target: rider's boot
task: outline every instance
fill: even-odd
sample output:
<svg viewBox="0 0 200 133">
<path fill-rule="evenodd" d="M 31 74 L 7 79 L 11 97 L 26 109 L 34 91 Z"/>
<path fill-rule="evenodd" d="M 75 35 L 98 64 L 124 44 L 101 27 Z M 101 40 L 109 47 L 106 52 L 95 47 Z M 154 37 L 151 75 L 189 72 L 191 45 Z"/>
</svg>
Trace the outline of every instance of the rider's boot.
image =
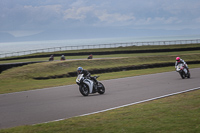
<svg viewBox="0 0 200 133">
<path fill-rule="evenodd" d="M 187 68 L 188 72 L 190 72 L 188 66 Z"/>
<path fill-rule="evenodd" d="M 187 64 L 186 63 L 185 68 L 186 68 L 188 72 L 190 72 Z"/>
</svg>

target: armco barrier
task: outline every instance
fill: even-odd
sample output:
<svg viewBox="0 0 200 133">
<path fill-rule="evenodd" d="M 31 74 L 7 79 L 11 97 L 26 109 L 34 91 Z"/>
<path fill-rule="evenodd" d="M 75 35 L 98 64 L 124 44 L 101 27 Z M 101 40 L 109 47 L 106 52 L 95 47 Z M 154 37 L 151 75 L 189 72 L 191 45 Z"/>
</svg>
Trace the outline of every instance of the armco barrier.
<svg viewBox="0 0 200 133">
<path fill-rule="evenodd" d="M 136 53 L 148 53 L 163 52 L 170 52 L 183 51 L 187 51 L 200 50 L 200 47 L 192 47 L 190 48 L 183 48 L 167 49 L 160 49 L 144 50 L 130 50 L 116 51 L 94 52 L 90 53 L 92 52 L 87 52 L 71 53 L 66 53 L 54 54 L 54 56 L 59 56 L 63 55 L 68 56 L 74 56 L 83 55 L 87 55 L 87 56 L 91 54 L 96 55 L 102 55 L 117 54 L 121 54 Z M 20 59 L 33 58 L 46 57 L 48 58 L 52 55 L 50 54 L 45 54 L 43 55 L 36 55 L 32 56 L 20 57 L 4 58 L 0 59 L 0 61 L 7 60 L 16 60 Z"/>
<path fill-rule="evenodd" d="M 196 44 L 200 43 L 200 39 L 195 39 L 191 40 L 177 40 L 161 41 L 157 41 L 139 42 L 135 42 L 117 43 L 105 44 L 89 45 L 85 45 L 71 46 L 55 47 L 51 48 L 39 49 L 23 51 L 14 52 L 10 53 L 6 53 L 0 54 L 0 58 L 10 57 L 17 56 L 32 54 L 37 53 L 50 52 L 63 51 L 72 50 L 89 49 L 106 48 L 113 48 L 120 47 L 135 46 L 152 45 L 166 45 L 183 44 Z"/>
</svg>

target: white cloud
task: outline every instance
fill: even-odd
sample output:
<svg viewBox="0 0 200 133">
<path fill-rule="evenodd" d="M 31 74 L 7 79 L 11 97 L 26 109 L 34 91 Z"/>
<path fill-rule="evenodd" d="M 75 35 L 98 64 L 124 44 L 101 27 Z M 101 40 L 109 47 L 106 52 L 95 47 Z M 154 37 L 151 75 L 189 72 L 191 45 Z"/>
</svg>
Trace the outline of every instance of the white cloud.
<svg viewBox="0 0 200 133">
<path fill-rule="evenodd" d="M 71 4 L 70 3 L 70 7 L 80 7 L 85 6 L 85 3 L 87 3 L 87 0 L 78 0 L 76 1 Z"/>
<path fill-rule="evenodd" d="M 93 11 L 94 10 L 92 6 L 87 6 L 89 7 L 78 7 L 80 8 L 73 7 L 70 9 L 65 10 L 64 13 L 64 17 L 63 18 L 67 20 L 68 19 L 73 19 L 82 20 L 86 18 L 87 17 L 87 13 L 89 13 Z"/>
<path fill-rule="evenodd" d="M 0 3 L 0 31 L 13 31 L 42 30 L 55 28 L 65 29 L 73 27 L 85 27 L 83 26 L 92 27 L 99 26 L 112 27 L 119 27 L 119 26 L 127 28 L 128 27 L 145 29 L 146 28 L 150 28 L 155 29 L 159 28 L 163 29 L 184 28 L 200 28 L 200 14 L 199 16 L 200 8 L 200 0 L 168 0 L 164 1 L 160 0 L 118 0 L 108 0 L 104 1 L 94 0 L 56 0 L 58 1 L 50 0 L 35 1 L 29 0 L 15 0 L 17 1 L 9 0 L 2 1 Z"/>
<path fill-rule="evenodd" d="M 69 19 L 75 20 L 79 20 L 87 22 L 92 20 L 95 22 L 92 25 L 100 26 L 105 25 L 112 24 L 109 26 L 112 26 L 114 24 L 122 25 L 126 25 L 135 19 L 135 17 L 134 16 L 130 14 L 112 13 L 107 13 L 110 12 L 106 9 L 102 10 L 98 7 L 93 5 L 94 6 L 82 6 L 78 5 L 80 6 L 74 6 L 69 9 L 65 10 L 64 13 L 64 17 L 62 17 L 66 20 L 71 20 Z M 91 24 L 90 22 L 89 24 Z"/>
<path fill-rule="evenodd" d="M 122 14 L 118 13 L 107 13 L 107 11 L 103 10 L 105 11 L 96 11 L 95 14 L 99 20 L 104 22 L 111 23 L 122 22 L 131 21 L 135 19 L 135 17 L 131 15 Z"/>
<path fill-rule="evenodd" d="M 33 35 L 37 34 L 43 31 L 34 31 L 36 30 L 29 31 L 31 30 L 26 31 L 22 31 L 18 30 L 19 31 L 7 31 L 7 33 L 9 33 L 14 36 L 16 37 L 20 37 Z"/>
<path fill-rule="evenodd" d="M 165 24 L 174 24 L 172 23 L 177 24 L 179 24 L 183 21 L 178 18 L 174 17 L 169 17 L 169 18 L 165 20 Z"/>
<path fill-rule="evenodd" d="M 174 15 L 179 15 L 181 14 L 186 15 L 190 14 L 191 15 L 196 15 L 194 14 L 198 15 L 197 14 L 200 10 L 200 3 L 199 1 L 191 0 L 193 1 L 184 0 L 182 1 L 178 0 L 174 0 L 172 1 L 165 1 L 162 5 L 162 9 L 165 11 Z"/>
<path fill-rule="evenodd" d="M 161 24 L 159 25 L 164 24 L 174 24 L 181 23 L 181 20 L 177 19 L 179 18 L 173 17 L 166 18 L 164 17 L 157 17 L 153 18 L 149 17 L 148 18 L 140 19 L 136 19 L 135 23 L 133 24 L 140 25 L 156 25 Z"/>
<path fill-rule="evenodd" d="M 61 13 L 61 10 L 62 6 L 60 5 L 47 5 L 43 6 L 24 6 L 24 11 L 27 12 L 28 15 L 31 15 L 26 17 L 28 17 L 36 20 L 37 21 L 42 21 L 47 20 L 53 17 L 55 17 Z"/>
</svg>

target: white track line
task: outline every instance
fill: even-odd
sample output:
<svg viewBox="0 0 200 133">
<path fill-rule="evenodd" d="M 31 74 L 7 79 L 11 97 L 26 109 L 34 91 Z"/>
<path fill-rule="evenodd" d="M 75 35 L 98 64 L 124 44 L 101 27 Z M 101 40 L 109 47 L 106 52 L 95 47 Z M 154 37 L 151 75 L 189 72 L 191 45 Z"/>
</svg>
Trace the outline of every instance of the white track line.
<svg viewBox="0 0 200 133">
<path fill-rule="evenodd" d="M 99 111 L 94 112 L 81 115 L 77 116 L 74 117 L 76 117 L 85 116 L 99 113 L 108 111 L 120 108 L 129 106 L 137 104 L 146 102 L 155 100 L 171 96 L 179 94 L 188 92 L 200 89 L 200 87 L 195 88 L 182 91 L 169 94 L 153 98 L 149 99 L 136 102 L 120 106 L 107 109 Z M 62 119 L 55 120 L 46 122 L 43 123 L 55 122 L 67 119 L 70 119 L 68 118 L 64 118 Z M 36 125 L 35 123 L 34 125 Z"/>
</svg>

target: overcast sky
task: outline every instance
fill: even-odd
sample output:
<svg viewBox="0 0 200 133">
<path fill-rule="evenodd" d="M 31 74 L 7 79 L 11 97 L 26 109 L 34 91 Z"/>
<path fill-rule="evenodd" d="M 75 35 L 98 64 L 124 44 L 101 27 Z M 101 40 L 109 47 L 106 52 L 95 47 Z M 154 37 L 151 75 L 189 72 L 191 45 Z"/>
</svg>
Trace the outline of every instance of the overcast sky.
<svg viewBox="0 0 200 133">
<path fill-rule="evenodd" d="M 62 30 L 73 29 L 80 30 L 84 27 L 87 28 L 96 28 L 94 27 L 103 28 L 109 27 L 116 28 L 143 29 L 156 29 L 169 30 L 196 29 L 200 28 L 200 0 L 0 0 L 0 32 L 7 32 L 17 37 L 20 36 L 25 36 L 38 33 L 47 30 L 51 30 L 58 29 Z"/>
</svg>

